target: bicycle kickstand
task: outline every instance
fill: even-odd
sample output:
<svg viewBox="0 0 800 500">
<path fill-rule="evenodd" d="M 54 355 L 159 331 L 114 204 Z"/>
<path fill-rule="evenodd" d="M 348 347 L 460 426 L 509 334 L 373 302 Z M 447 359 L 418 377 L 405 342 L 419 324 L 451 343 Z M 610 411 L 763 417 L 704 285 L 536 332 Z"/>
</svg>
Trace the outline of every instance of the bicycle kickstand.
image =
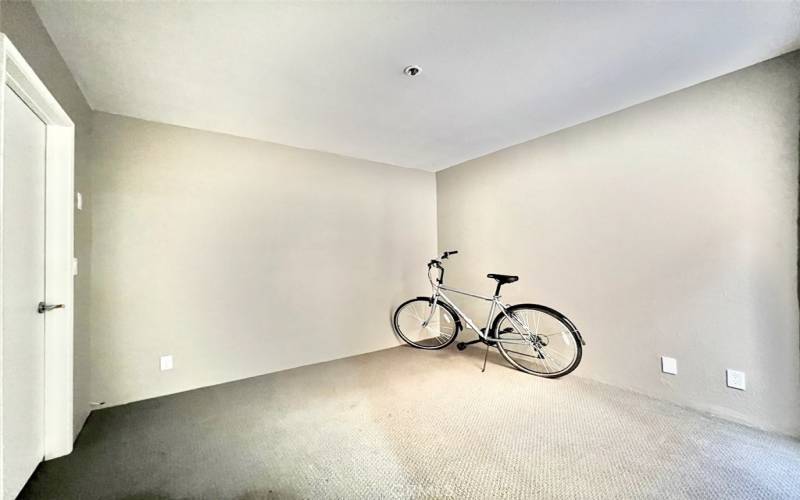
<svg viewBox="0 0 800 500">
<path fill-rule="evenodd" d="M 490 346 L 488 342 L 486 342 L 486 348 L 483 365 L 482 369 L 482 373 L 485 372 L 488 356 L 488 354 Z"/>
</svg>

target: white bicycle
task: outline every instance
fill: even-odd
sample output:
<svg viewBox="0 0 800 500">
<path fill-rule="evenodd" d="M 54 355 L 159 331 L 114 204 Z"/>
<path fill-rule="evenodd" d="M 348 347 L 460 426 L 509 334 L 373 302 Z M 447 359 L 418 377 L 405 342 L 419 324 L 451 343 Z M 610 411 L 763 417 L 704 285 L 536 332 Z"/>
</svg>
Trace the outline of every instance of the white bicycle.
<svg viewBox="0 0 800 500">
<path fill-rule="evenodd" d="M 503 285 L 518 281 L 518 276 L 488 273 L 487 277 L 497 281 L 497 286 L 493 296 L 489 297 L 449 288 L 444 285 L 444 269 L 442 262 L 458 251 L 446 251 L 440 258 L 431 260 L 428 264 L 428 275 L 433 294 L 429 297 L 418 297 L 402 303 L 394 313 L 393 324 L 395 331 L 402 339 L 413 347 L 430 350 L 441 349 L 451 344 L 464 327 L 464 323 L 478 335 L 478 340 L 457 344 L 458 350 L 464 350 L 468 345 L 481 342 L 488 347 L 497 347 L 504 358 L 514 367 L 526 373 L 549 378 L 561 377 L 573 371 L 579 365 L 582 355 L 582 348 L 585 344 L 579 331 L 567 317 L 551 308 L 535 304 L 504 305 L 501 301 L 500 290 Z M 449 299 L 444 292 L 451 292 L 490 302 L 486 328 L 481 328 Z M 434 271 L 438 271 L 438 276 L 434 276 Z"/>
</svg>

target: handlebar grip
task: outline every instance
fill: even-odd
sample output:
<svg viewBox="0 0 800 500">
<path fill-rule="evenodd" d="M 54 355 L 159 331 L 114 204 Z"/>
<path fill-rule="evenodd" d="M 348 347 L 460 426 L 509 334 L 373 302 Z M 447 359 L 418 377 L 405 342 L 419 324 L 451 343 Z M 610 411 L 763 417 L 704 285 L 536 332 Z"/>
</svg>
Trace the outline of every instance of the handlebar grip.
<svg viewBox="0 0 800 500">
<path fill-rule="evenodd" d="M 459 252 L 456 250 L 452 250 L 454 251 L 445 251 L 442 256 L 441 258 L 444 259 L 446 259 L 451 255 L 457 254 Z"/>
</svg>

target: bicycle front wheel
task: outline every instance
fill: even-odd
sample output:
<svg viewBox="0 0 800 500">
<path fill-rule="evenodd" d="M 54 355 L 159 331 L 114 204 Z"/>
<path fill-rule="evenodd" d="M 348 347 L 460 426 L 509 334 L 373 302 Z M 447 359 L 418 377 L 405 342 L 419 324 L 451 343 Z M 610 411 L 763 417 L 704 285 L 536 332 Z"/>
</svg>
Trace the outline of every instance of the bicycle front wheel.
<svg viewBox="0 0 800 500">
<path fill-rule="evenodd" d="M 431 350 L 444 348 L 454 341 L 460 329 L 460 323 L 453 311 L 439 303 L 433 309 L 432 299 L 421 297 L 406 302 L 399 306 L 393 317 L 393 325 L 396 333 L 406 342 L 416 348 Z"/>
<path fill-rule="evenodd" d="M 572 322 L 559 312 L 544 306 L 529 304 L 520 304 L 508 308 L 507 313 L 514 321 L 501 312 L 493 321 L 492 336 L 500 340 L 508 340 L 495 343 L 503 357 L 514 367 L 527 373 L 548 378 L 556 378 L 568 374 L 579 365 L 582 355 L 582 345 L 578 331 Z"/>
</svg>

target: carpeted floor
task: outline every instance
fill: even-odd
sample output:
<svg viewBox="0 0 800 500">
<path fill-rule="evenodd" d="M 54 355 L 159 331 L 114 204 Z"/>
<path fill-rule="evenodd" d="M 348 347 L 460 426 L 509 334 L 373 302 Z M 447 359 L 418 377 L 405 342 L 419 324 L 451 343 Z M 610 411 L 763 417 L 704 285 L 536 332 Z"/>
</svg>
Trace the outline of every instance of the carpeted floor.
<svg viewBox="0 0 800 500">
<path fill-rule="evenodd" d="M 711 418 L 678 407 L 572 376 L 555 381 L 535 378 L 507 368 L 495 352 L 486 373 L 481 373 L 482 350 L 426 352 L 403 347 L 93 412 L 71 455 L 41 464 L 21 498 L 87 499 L 100 498 L 202 498 L 206 499 L 451 497 L 458 498 L 800 498 L 800 442 Z"/>
</svg>

